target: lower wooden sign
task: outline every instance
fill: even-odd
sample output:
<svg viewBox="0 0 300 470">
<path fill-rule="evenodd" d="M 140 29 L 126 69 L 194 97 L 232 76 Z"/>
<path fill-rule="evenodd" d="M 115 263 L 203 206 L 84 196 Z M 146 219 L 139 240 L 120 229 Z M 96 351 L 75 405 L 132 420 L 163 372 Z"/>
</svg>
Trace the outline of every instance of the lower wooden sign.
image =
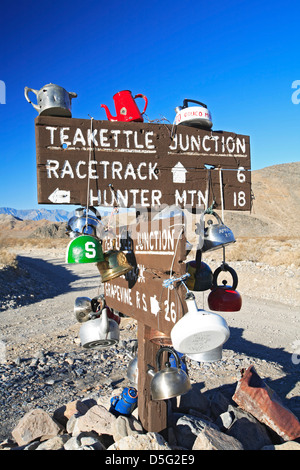
<svg viewBox="0 0 300 470">
<path fill-rule="evenodd" d="M 126 275 L 104 283 L 104 292 L 107 305 L 116 310 L 141 322 L 146 325 L 167 335 L 169 335 L 174 325 L 183 315 L 186 311 L 185 298 L 185 291 L 184 287 L 180 287 L 170 290 L 163 286 L 163 281 L 169 279 L 170 275 L 159 273 L 150 272 L 146 269 L 142 274 L 141 272 L 134 286 L 130 288 L 126 279 Z M 182 269 L 185 271 L 185 264 Z"/>
</svg>

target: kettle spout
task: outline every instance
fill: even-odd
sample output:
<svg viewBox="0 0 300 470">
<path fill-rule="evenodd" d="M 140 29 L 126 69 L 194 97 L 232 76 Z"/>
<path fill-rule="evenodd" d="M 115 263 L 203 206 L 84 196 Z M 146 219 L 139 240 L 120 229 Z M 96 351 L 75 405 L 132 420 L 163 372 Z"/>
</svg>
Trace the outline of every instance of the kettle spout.
<svg viewBox="0 0 300 470">
<path fill-rule="evenodd" d="M 103 104 L 101 104 L 101 107 L 105 109 L 107 117 L 108 120 L 113 121 L 117 121 L 117 117 L 113 117 L 110 112 L 107 106 Z"/>
<path fill-rule="evenodd" d="M 109 322 L 107 312 L 107 308 L 104 308 L 102 311 L 100 318 L 101 318 L 101 330 L 103 334 L 108 334 L 109 332 Z"/>
</svg>

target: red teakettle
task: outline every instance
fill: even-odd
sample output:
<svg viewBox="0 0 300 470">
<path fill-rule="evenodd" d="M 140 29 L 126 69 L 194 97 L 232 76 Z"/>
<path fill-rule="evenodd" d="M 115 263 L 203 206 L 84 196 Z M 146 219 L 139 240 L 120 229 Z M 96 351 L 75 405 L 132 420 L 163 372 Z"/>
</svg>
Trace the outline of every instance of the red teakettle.
<svg viewBox="0 0 300 470">
<path fill-rule="evenodd" d="M 113 121 L 122 121 L 127 122 L 132 121 L 139 122 L 143 122 L 143 118 L 142 116 L 145 112 L 147 107 L 148 101 L 147 97 L 142 94 L 138 94 L 133 97 L 130 90 L 124 90 L 115 94 L 113 97 L 117 114 L 116 117 L 112 116 L 107 106 L 103 104 L 100 105 L 105 109 L 108 120 Z M 143 98 L 145 101 L 144 109 L 141 113 L 135 101 L 136 98 Z"/>
<path fill-rule="evenodd" d="M 240 310 L 242 306 L 242 300 L 240 294 L 235 290 L 237 286 L 238 280 L 236 272 L 227 263 L 223 263 L 220 267 L 216 269 L 213 275 L 213 287 L 208 297 L 208 305 L 211 310 L 218 311 L 224 311 L 231 312 Z M 221 271 L 227 271 L 231 274 L 233 282 L 232 286 L 227 286 L 227 280 L 223 281 L 223 285 L 217 285 L 217 278 Z"/>
</svg>

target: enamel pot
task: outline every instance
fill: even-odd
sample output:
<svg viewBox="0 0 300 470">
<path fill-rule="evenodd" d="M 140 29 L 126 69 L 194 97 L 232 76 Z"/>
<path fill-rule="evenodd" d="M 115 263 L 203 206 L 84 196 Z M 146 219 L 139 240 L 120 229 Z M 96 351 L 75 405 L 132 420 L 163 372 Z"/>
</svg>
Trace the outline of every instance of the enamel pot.
<svg viewBox="0 0 300 470">
<path fill-rule="evenodd" d="M 213 274 L 209 266 L 201 260 L 201 253 L 198 249 L 196 260 L 190 261 L 187 264 L 187 272 L 191 275 L 185 282 L 188 288 L 193 291 L 204 291 L 212 288 Z"/>
<path fill-rule="evenodd" d="M 179 106 L 175 108 L 176 113 L 175 120 L 176 125 L 183 125 L 209 130 L 212 128 L 212 124 L 211 115 L 205 104 L 201 102 L 193 100 L 188 99 L 184 99 L 183 106 Z M 197 106 L 189 106 L 189 103 L 192 103 Z"/>
<path fill-rule="evenodd" d="M 223 263 L 220 267 L 215 270 L 213 277 L 213 287 L 208 297 L 208 304 L 210 309 L 216 311 L 239 311 L 242 306 L 242 299 L 240 294 L 236 290 L 238 282 L 238 278 L 235 270 L 225 263 Z M 222 285 L 218 285 L 217 281 L 219 275 L 223 272 L 229 272 L 232 277 L 232 286 L 228 286 L 226 280 L 222 281 Z"/>
<path fill-rule="evenodd" d="M 186 304 L 188 308 L 188 312 L 175 324 L 170 333 L 174 349 L 179 352 L 186 354 L 196 354 L 209 351 L 219 347 L 226 342 L 230 335 L 228 326 L 224 318 L 217 314 L 203 310 L 198 309 L 193 292 L 188 292 L 186 299 Z"/>
</svg>

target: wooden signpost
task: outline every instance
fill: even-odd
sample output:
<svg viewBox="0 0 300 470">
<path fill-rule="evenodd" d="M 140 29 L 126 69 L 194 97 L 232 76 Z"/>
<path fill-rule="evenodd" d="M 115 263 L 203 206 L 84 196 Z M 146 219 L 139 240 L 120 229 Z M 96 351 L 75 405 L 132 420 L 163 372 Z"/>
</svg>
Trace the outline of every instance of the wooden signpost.
<svg viewBox="0 0 300 470">
<path fill-rule="evenodd" d="M 121 207 L 158 207 L 164 204 L 185 207 L 205 207 L 215 201 L 215 209 L 233 210 L 249 211 L 251 207 L 250 137 L 222 131 L 206 131 L 178 125 L 172 135 L 172 126 L 157 124 L 113 122 L 50 117 L 36 117 L 36 128 L 38 202 L 42 204 L 87 204 L 87 195 L 91 206 L 114 206 L 115 197 L 111 189 L 112 184 Z"/>
<path fill-rule="evenodd" d="M 213 204 L 214 209 L 245 211 L 251 210 L 251 182 L 250 145 L 248 136 L 222 131 L 208 131 L 187 127 L 132 122 L 128 123 L 39 116 L 35 119 L 37 166 L 38 204 L 67 204 L 89 206 L 121 206 L 160 211 L 164 205 L 203 210 Z M 173 276 L 179 277 L 185 274 L 186 242 L 183 220 L 174 219 L 140 220 L 135 223 L 118 229 L 115 237 L 116 247 L 126 253 L 127 259 L 134 269 L 125 275 L 103 283 L 107 305 L 138 321 L 138 405 L 139 417 L 146 430 L 159 432 L 167 427 L 167 401 L 152 401 L 150 391 L 151 376 L 147 373 L 149 365 L 155 368 L 158 345 L 151 341 L 151 331 L 156 330 L 168 336 L 176 322 L 186 313 L 185 288 L 181 284 L 171 290 L 163 286 L 163 282 Z M 102 245 L 104 253 L 112 248 L 112 240 L 104 239 Z"/>
<path fill-rule="evenodd" d="M 126 315 L 136 319 L 138 323 L 138 391 L 139 395 L 138 402 L 139 417 L 145 430 L 158 432 L 164 430 L 167 426 L 167 405 L 165 401 L 151 401 L 150 384 L 151 378 L 147 372 L 148 366 L 156 367 L 156 355 L 159 349 L 159 345 L 151 341 L 151 332 L 157 331 L 169 336 L 172 328 L 175 324 L 186 312 L 185 294 L 186 290 L 182 285 L 172 290 L 163 287 L 163 281 L 173 276 L 177 277 L 185 274 L 186 242 L 181 217 L 171 219 L 140 222 L 136 225 L 120 228 L 117 234 L 117 242 L 115 248 L 122 248 L 128 260 L 134 269 L 124 276 L 116 278 L 103 284 L 106 303 L 112 308 Z M 102 248 L 106 251 L 112 248 L 112 239 L 104 239 Z"/>
</svg>

